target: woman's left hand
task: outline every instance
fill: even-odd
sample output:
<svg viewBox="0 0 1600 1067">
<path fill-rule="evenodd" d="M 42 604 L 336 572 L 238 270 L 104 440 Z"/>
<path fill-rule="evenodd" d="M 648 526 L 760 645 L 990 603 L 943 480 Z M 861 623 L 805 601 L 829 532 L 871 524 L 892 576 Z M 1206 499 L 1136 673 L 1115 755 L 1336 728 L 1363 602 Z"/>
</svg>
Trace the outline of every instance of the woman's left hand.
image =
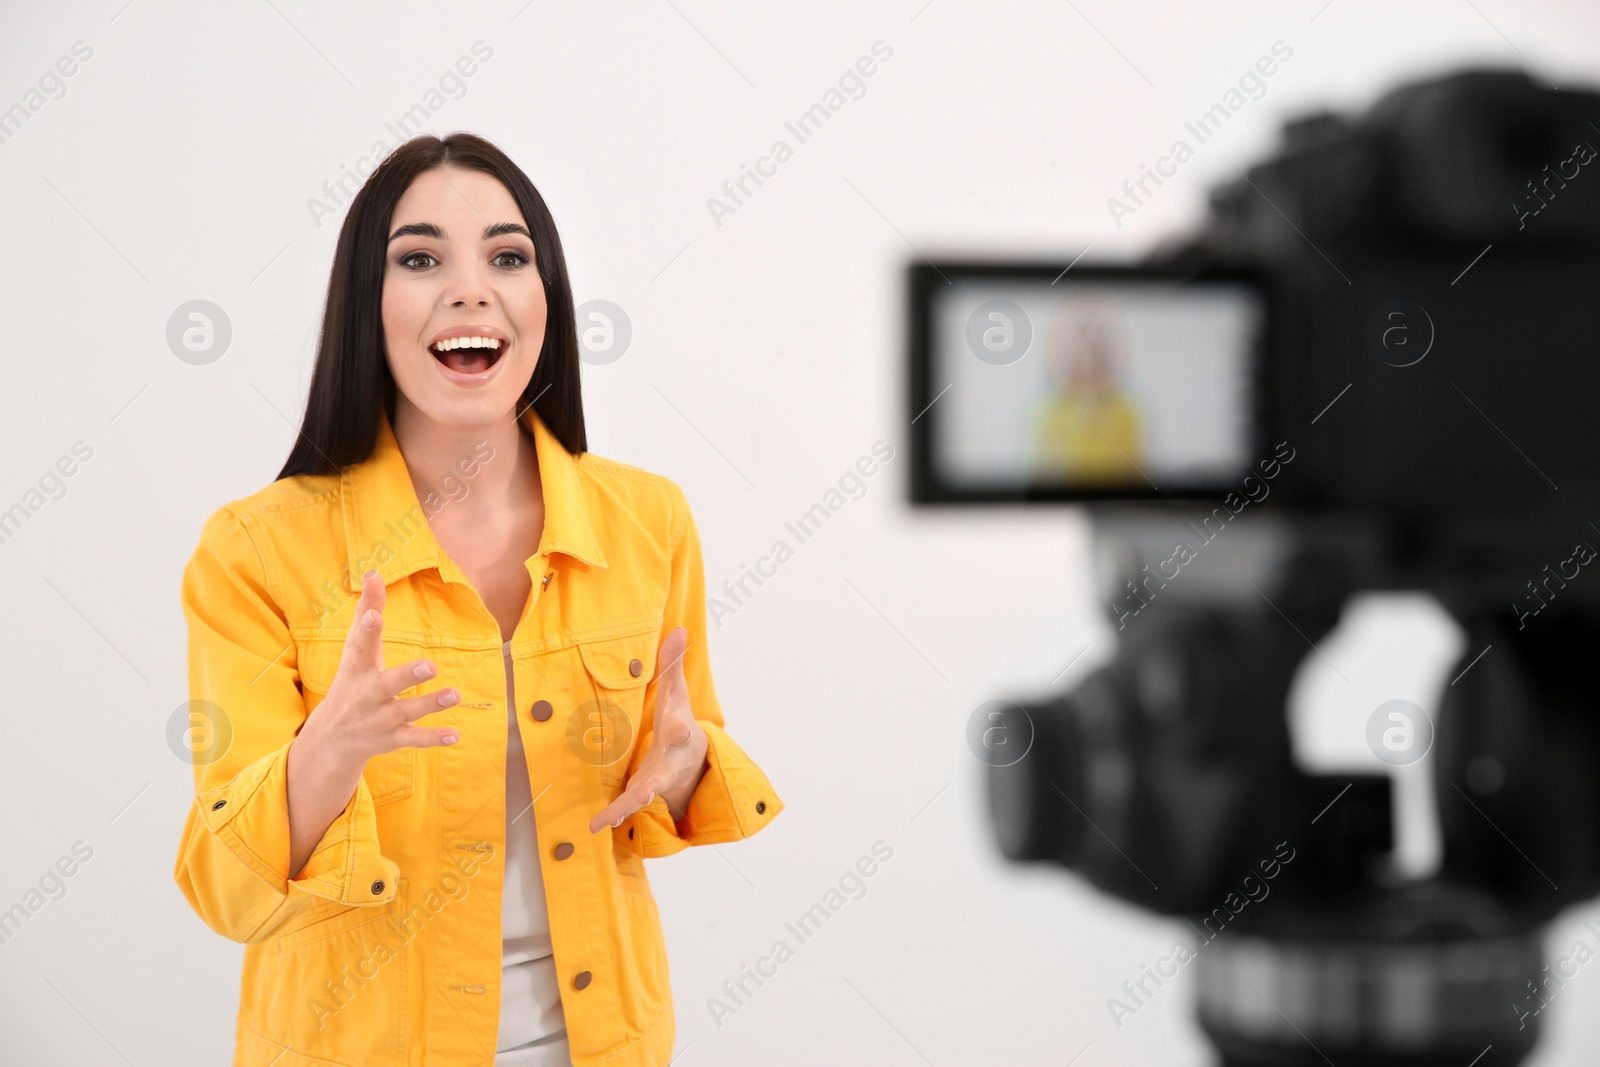
<svg viewBox="0 0 1600 1067">
<path fill-rule="evenodd" d="M 707 767 L 708 738 L 695 719 L 681 662 L 688 645 L 688 630 L 680 626 L 669 633 L 659 648 L 657 662 L 669 665 L 658 675 L 652 741 L 639 766 L 616 799 L 590 822 L 591 834 L 608 825 L 616 827 L 630 814 L 650 803 L 658 793 L 664 797 L 675 820 L 684 817 L 689 799 Z"/>
</svg>

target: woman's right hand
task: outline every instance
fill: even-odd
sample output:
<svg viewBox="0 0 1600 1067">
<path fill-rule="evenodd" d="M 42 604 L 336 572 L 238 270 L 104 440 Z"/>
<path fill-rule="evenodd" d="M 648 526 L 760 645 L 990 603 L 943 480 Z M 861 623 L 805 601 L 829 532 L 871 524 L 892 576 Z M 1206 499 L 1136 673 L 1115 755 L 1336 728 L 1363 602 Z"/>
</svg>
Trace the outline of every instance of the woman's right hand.
<svg viewBox="0 0 1600 1067">
<path fill-rule="evenodd" d="M 453 727 L 428 728 L 415 725 L 413 720 L 459 703 L 460 694 L 450 687 L 399 700 L 398 694 L 435 676 L 437 668 L 430 660 L 418 659 L 385 670 L 381 637 L 386 588 L 378 572 L 369 570 L 363 578 L 362 589 L 337 669 L 326 696 L 310 714 L 300 735 L 312 734 L 316 744 L 343 765 L 362 769 L 371 757 L 406 747 L 430 747 L 458 743 L 459 731 Z"/>
</svg>

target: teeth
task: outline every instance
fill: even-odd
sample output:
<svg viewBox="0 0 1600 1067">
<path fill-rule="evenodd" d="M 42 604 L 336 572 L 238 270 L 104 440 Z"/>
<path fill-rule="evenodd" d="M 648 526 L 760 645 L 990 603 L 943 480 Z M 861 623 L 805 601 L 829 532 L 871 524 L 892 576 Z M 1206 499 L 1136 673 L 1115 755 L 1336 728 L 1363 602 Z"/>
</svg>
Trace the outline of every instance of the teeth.
<svg viewBox="0 0 1600 1067">
<path fill-rule="evenodd" d="M 487 348 L 495 350 L 500 349 L 500 341 L 496 338 L 479 336 L 462 337 L 450 338 L 437 343 L 433 347 L 435 351 L 443 352 L 463 348 Z"/>
</svg>

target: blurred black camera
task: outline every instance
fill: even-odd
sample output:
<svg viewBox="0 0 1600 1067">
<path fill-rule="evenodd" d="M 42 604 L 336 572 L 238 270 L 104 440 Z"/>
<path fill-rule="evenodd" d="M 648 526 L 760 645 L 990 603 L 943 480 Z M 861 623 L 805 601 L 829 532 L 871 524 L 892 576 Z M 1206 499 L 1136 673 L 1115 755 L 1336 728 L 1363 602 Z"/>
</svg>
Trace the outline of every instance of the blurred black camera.
<svg viewBox="0 0 1600 1067">
<path fill-rule="evenodd" d="M 909 273 L 913 501 L 925 505 L 1073 502 L 1089 505 L 1103 596 L 1120 644 L 1115 658 L 1057 699 L 986 704 L 969 735 L 988 768 L 993 830 L 1007 858 L 1063 864 L 1116 896 L 1189 921 L 1186 945 L 1199 973 L 1199 1020 L 1227 1064 L 1517 1064 L 1537 1041 L 1539 1012 L 1563 981 L 1543 961 L 1542 928 L 1562 907 L 1600 892 L 1600 711 L 1586 666 L 1600 645 L 1600 575 L 1588 567 L 1600 542 L 1600 370 L 1596 337 L 1600 257 L 1600 94 L 1544 88 L 1518 72 L 1468 72 L 1397 88 L 1357 118 L 1322 113 L 1287 124 L 1279 152 L 1213 193 L 1206 226 L 1133 267 L 953 262 L 914 265 Z M 1427 591 L 1458 621 L 1468 640 L 1431 717 L 1418 707 L 1374 708 L 1368 735 L 1376 758 L 1397 764 L 1429 759 L 1444 851 L 1436 876 L 1408 880 L 1383 861 L 1394 846 L 1389 776 L 1309 774 L 1295 767 L 1284 710 L 1291 677 L 1357 592 Z"/>
</svg>

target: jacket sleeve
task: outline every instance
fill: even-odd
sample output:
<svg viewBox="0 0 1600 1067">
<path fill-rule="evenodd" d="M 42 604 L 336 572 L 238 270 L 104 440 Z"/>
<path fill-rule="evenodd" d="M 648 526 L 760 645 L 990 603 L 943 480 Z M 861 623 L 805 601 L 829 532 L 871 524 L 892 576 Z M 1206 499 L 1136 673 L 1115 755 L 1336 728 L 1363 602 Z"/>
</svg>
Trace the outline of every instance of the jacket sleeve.
<svg viewBox="0 0 1600 1067">
<path fill-rule="evenodd" d="M 197 793 L 182 831 L 174 872 L 175 881 L 201 920 L 223 936 L 241 943 L 264 942 L 314 903 L 328 901 L 353 906 L 385 904 L 396 894 L 398 865 L 380 854 L 375 804 L 364 777 L 343 812 L 334 820 L 295 880 L 287 878 L 290 855 L 287 789 L 287 752 L 308 715 L 298 684 L 297 651 L 272 588 L 272 579 L 250 528 L 227 506 L 208 517 L 182 578 L 181 601 L 188 628 L 189 750 Z"/>
<path fill-rule="evenodd" d="M 701 546 L 695 522 L 681 488 L 672 486 L 674 520 L 669 591 L 658 642 L 680 624 L 688 630 L 688 644 L 682 663 L 694 716 L 708 737 L 708 767 L 691 797 L 683 819 L 675 819 L 659 795 L 632 817 L 641 834 L 640 853 L 647 858 L 668 855 L 690 846 L 730 842 L 749 837 L 770 823 L 784 807 L 764 773 L 727 733 L 712 678 L 706 628 L 705 585 Z M 641 737 L 629 765 L 628 778 L 636 773 L 653 740 L 653 727 Z M 653 725 L 656 682 L 652 682 L 645 699 Z"/>
</svg>

